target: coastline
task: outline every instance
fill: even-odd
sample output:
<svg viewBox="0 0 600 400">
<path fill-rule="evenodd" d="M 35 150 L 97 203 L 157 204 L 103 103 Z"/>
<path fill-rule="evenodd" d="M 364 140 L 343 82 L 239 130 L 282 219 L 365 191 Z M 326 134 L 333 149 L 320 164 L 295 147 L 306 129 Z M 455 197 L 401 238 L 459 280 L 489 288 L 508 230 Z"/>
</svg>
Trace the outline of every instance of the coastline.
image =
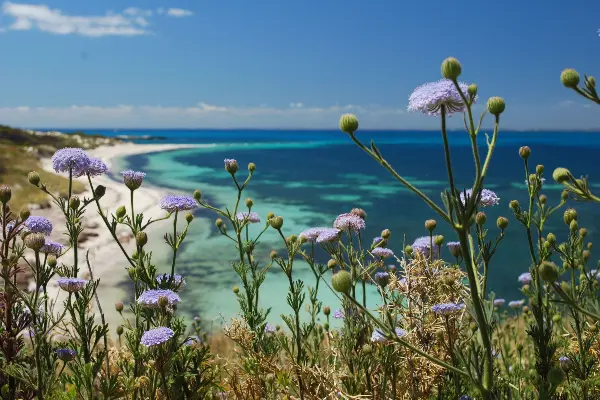
<svg viewBox="0 0 600 400">
<path fill-rule="evenodd" d="M 117 326 L 123 323 L 123 319 L 115 309 L 114 302 L 121 301 L 127 306 L 130 296 L 122 286 L 129 278 L 126 271 L 127 261 L 97 212 L 95 204 L 91 204 L 83 216 L 84 236 L 80 237 L 79 254 L 80 277 L 90 279 L 85 254 L 89 253 L 89 262 L 95 279 L 101 279 L 97 292 L 105 318 L 113 336 Z M 145 144 L 123 143 L 111 146 L 102 146 L 88 151 L 89 156 L 100 158 L 108 167 L 109 171 L 116 173 L 113 169 L 118 160 L 135 155 L 178 150 L 186 148 L 198 148 L 206 145 L 172 144 Z M 173 192 L 144 182 L 135 193 L 135 201 L 136 213 L 143 213 L 145 221 L 149 218 L 155 219 L 163 217 L 165 213 L 158 205 L 161 198 Z M 121 205 L 128 205 L 130 201 L 130 191 L 123 183 L 106 175 L 93 178 L 94 186 L 102 185 L 106 187 L 106 193 L 99 202 L 106 213 L 111 214 Z M 39 215 L 49 218 L 55 228 L 51 238 L 64 243 L 64 215 L 54 204 L 49 208 L 32 211 L 33 215 Z M 60 309 L 67 294 L 54 283 L 55 278 L 48 286 L 48 296 L 56 301 L 56 307 Z M 125 249 L 130 253 L 134 246 L 134 240 L 124 227 L 117 227 L 117 236 Z M 50 158 L 43 158 L 41 162 L 43 170 L 54 173 Z M 67 265 L 72 263 L 72 250 L 61 257 Z M 146 230 L 149 235 L 161 225 L 157 223 Z M 80 194 L 80 198 L 91 197 L 89 189 Z M 100 315 L 94 303 L 94 311 L 99 322 Z M 128 311 L 128 307 L 124 307 L 124 315 Z M 154 242 L 149 242 L 148 247 L 152 246 Z M 84 178 L 79 178 L 83 183 Z"/>
</svg>

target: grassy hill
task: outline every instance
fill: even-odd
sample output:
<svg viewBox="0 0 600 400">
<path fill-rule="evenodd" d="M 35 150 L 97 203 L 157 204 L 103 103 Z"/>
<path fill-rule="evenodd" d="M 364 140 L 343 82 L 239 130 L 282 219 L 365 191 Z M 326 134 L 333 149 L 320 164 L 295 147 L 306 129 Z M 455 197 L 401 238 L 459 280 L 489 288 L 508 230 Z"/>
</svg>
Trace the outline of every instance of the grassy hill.
<svg viewBox="0 0 600 400">
<path fill-rule="evenodd" d="M 0 125 L 0 184 L 6 184 L 12 187 L 13 194 L 11 204 L 14 209 L 22 208 L 30 204 L 37 204 L 43 207 L 48 206 L 48 197 L 36 188 L 29 184 L 27 180 L 27 173 L 34 170 L 39 173 L 42 179 L 53 192 L 61 193 L 67 190 L 68 181 L 65 177 L 41 170 L 40 158 L 49 157 L 57 150 L 66 147 L 75 147 L 90 149 L 103 145 L 114 145 L 121 141 L 97 135 L 88 135 L 81 133 L 64 134 L 57 132 L 34 132 Z M 84 187 L 81 183 L 75 181 L 74 190 L 76 194 L 83 191 Z"/>
</svg>

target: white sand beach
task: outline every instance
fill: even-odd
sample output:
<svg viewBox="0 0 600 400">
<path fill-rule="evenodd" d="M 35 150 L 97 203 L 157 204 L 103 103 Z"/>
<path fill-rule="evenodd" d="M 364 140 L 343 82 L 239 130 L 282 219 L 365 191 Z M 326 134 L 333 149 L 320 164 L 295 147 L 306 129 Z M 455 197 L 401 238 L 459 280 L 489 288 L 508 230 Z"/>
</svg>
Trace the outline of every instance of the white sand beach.
<svg viewBox="0 0 600 400">
<path fill-rule="evenodd" d="M 127 261 L 98 214 L 95 204 L 91 204 L 84 215 L 85 239 L 79 248 L 79 259 L 80 277 L 88 278 L 85 254 L 89 251 L 89 259 L 95 279 L 100 279 L 98 294 L 107 321 L 113 336 L 117 326 L 122 323 L 122 318 L 116 311 L 114 305 L 116 301 L 123 301 L 127 310 L 127 301 L 130 296 L 124 292 L 120 285 L 129 279 L 126 271 Z M 211 146 L 207 145 L 164 144 L 142 144 L 124 143 L 113 146 L 104 146 L 88 151 L 90 156 L 99 158 L 104 161 L 111 171 L 117 159 L 132 155 L 168 151 L 192 147 Z M 135 212 L 144 214 L 145 221 L 149 218 L 156 219 L 164 216 L 166 212 L 158 207 L 160 199 L 169 193 L 165 190 L 145 183 L 135 193 Z M 94 186 L 102 185 L 106 187 L 106 193 L 100 203 L 106 213 L 111 214 L 121 205 L 129 205 L 130 191 L 121 181 L 117 182 L 107 176 L 100 176 L 93 179 Z M 65 243 L 64 215 L 53 203 L 51 208 L 32 211 L 32 215 L 40 215 L 49 218 L 55 227 L 51 239 Z M 117 228 L 117 234 L 125 249 L 131 252 L 135 242 L 126 234 L 126 229 Z M 53 283 L 48 289 L 50 298 L 57 298 L 58 308 L 67 294 Z M 69 266 L 73 261 L 71 251 L 60 258 Z M 44 169 L 53 172 L 50 159 L 43 159 L 42 164 Z M 160 222 L 149 227 L 149 237 L 153 229 L 164 229 Z M 79 197 L 90 197 L 91 193 L 87 191 Z M 164 220 L 163 224 L 170 223 Z"/>
</svg>

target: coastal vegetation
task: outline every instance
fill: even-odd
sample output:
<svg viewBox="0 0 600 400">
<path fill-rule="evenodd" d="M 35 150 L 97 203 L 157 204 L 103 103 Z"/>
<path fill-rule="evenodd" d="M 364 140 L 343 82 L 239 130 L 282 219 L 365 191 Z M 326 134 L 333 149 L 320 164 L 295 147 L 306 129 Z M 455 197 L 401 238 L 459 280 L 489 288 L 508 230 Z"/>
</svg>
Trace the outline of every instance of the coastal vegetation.
<svg viewBox="0 0 600 400">
<path fill-rule="evenodd" d="M 480 102 L 478 85 L 459 82 L 463 66 L 452 57 L 441 63 L 442 80 L 418 86 L 409 99 L 409 111 L 424 113 L 439 120 L 448 182 L 439 202 L 418 189 L 385 159 L 385 148 L 358 140 L 359 118 L 348 113 L 340 117 L 340 129 L 359 150 L 389 172 L 390 177 L 419 197 L 437 214 L 435 219 L 424 220 L 420 239 L 405 244 L 402 232 L 392 232 L 384 226 L 376 238 L 364 237 L 368 211 L 350 205 L 326 226 L 308 227 L 300 233 L 287 230 L 285 216 L 253 212 L 257 200 L 244 197 L 260 167 L 250 162 L 244 170 L 234 158 L 224 160 L 224 174 L 229 174 L 236 201 L 223 207 L 212 204 L 201 188 L 192 193 L 166 195 L 158 204 L 164 215 L 154 220 L 136 211 L 136 198 L 147 174 L 141 171 L 121 171 L 122 180 L 130 195 L 127 204 L 103 204 L 110 187 L 97 184 L 98 177 L 108 172 L 107 164 L 85 152 L 105 139 L 73 135 L 59 143 L 34 133 L 6 129 L 12 139 L 3 152 L 0 193 L 0 399 L 361 399 L 600 399 L 600 330 L 599 274 L 593 259 L 585 218 L 569 205 L 574 201 L 600 202 L 585 178 L 578 178 L 564 167 L 549 173 L 535 162 L 535 150 L 523 144 L 518 150 L 527 187 L 527 203 L 506 199 L 485 187 L 506 106 L 501 97 L 490 97 L 478 119 L 473 113 L 473 105 Z M 232 268 L 239 281 L 230 294 L 238 299 L 240 314 L 231 320 L 220 338 L 211 337 L 199 318 L 188 322 L 178 314 L 178 305 L 186 296 L 186 278 L 178 273 L 178 254 L 194 224 L 194 210 L 200 208 L 213 213 L 216 233 L 231 244 Z M 121 258 L 127 266 L 134 301 L 114 304 L 123 321 L 117 327 L 108 325 L 97 294 L 102 281 L 95 279 L 88 255 L 78 248 L 89 214 L 97 214 L 119 248 Z M 521 299 L 505 300 L 489 290 L 488 274 L 509 227 L 525 231 L 530 258 L 513 262 L 523 266 Z M 448 116 L 461 113 L 472 148 L 474 176 L 470 187 L 457 187 L 446 126 Z M 273 269 L 286 276 L 289 290 L 280 297 L 290 307 L 280 327 L 267 323 L 271 308 L 260 307 L 261 292 Z M 18 196 L 32 197 L 31 190 L 48 199 L 61 212 L 68 245 L 47 239 L 57 225 L 19 203 Z M 159 273 L 149 241 L 149 226 L 164 226 L 164 240 L 172 251 L 167 273 Z M 582 88 L 578 72 L 568 69 L 561 74 L 561 83 L 589 100 L 600 104 L 593 77 L 586 77 Z M 35 154 L 52 152 L 52 167 L 62 178 L 42 173 Z M 543 193 L 548 174 L 565 188 L 556 200 Z M 266 249 L 259 240 L 270 229 L 281 238 L 281 250 Z M 491 118 L 494 127 L 483 149 L 476 144 L 484 118 Z M 16 278 L 23 268 L 32 272 L 34 284 L 30 291 L 17 287 Z M 324 290 L 335 293 L 341 306 L 334 310 L 319 299 Z M 118 229 L 128 230 L 136 245 L 130 251 L 119 241 Z M 569 227 L 565 236 L 547 230 L 548 222 L 556 220 Z M 502 206 L 507 214 L 489 222 L 485 209 Z M 366 288 L 372 284 L 381 295 L 377 304 L 367 303 Z M 309 268 L 314 279 L 307 281 L 297 279 L 299 265 Z M 452 238 L 439 235 L 440 224 L 447 224 L 453 231 Z M 213 343 L 226 341 L 231 349 L 225 356 Z M 50 283 L 57 283 L 63 300 L 56 301 Z M 250 225 L 262 227 L 255 236 Z M 269 252 L 267 264 L 259 261 Z M 400 219 L 403 210 L 392 210 Z M 29 155 L 29 164 L 19 162 Z"/>
</svg>

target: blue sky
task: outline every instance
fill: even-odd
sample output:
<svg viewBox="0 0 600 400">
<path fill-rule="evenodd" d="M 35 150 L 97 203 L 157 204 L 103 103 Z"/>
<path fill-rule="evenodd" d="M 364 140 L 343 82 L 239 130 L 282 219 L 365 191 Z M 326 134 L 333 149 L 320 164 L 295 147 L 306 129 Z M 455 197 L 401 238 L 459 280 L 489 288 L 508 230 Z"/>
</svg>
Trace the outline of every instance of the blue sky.
<svg viewBox="0 0 600 400">
<path fill-rule="evenodd" d="M 503 126 L 514 129 L 581 129 L 600 128 L 599 109 L 563 87 L 558 79 L 562 69 L 572 67 L 592 75 L 600 75 L 600 2 L 579 0 L 560 2 L 535 0 L 475 1 L 292 0 L 44 0 L 40 3 L 3 2 L 0 7 L 0 46 L 3 55 L 0 70 L 0 123 L 22 126 L 47 127 L 336 128 L 340 113 L 356 112 L 363 128 L 425 129 L 438 127 L 439 120 L 406 112 L 408 97 L 417 85 L 440 78 L 440 62 L 447 56 L 456 56 L 463 64 L 462 80 L 479 84 L 480 110 L 488 96 L 501 95 L 507 103 Z M 460 117 L 451 122 L 451 126 L 460 127 Z"/>
</svg>

